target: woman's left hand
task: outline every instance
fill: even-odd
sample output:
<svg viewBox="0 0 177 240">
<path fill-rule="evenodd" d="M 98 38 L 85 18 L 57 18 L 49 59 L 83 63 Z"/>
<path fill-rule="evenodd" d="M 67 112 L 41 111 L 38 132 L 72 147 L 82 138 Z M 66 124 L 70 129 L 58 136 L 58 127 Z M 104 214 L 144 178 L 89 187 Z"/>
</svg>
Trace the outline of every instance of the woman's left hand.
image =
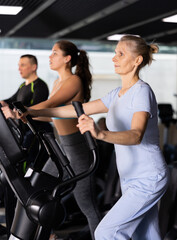
<svg viewBox="0 0 177 240">
<path fill-rule="evenodd" d="M 95 138 L 98 139 L 98 134 L 99 136 L 100 131 L 96 125 L 93 119 L 90 117 L 84 114 L 82 115 L 78 118 L 78 122 L 77 126 L 80 130 L 80 131 L 83 135 L 86 131 L 90 131 L 91 135 Z"/>
</svg>

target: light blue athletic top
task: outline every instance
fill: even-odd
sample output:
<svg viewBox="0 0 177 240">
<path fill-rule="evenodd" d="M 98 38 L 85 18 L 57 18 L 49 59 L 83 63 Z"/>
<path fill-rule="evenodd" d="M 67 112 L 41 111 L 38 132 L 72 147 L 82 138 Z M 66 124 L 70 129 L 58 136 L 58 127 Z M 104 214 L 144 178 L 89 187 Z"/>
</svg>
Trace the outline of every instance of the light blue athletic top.
<svg viewBox="0 0 177 240">
<path fill-rule="evenodd" d="M 106 120 L 107 126 L 110 131 L 125 131 L 131 129 L 131 124 L 132 118 L 134 113 L 141 111 L 148 112 L 150 115 L 145 133 L 141 143 L 139 145 L 135 145 L 127 146 L 123 145 L 115 144 L 116 158 L 120 178 L 126 181 L 127 179 L 151 176 L 155 176 L 161 171 L 166 170 L 166 164 L 165 162 L 159 146 L 158 118 L 157 109 L 157 105 L 154 93 L 148 84 L 141 80 L 139 80 L 136 84 L 131 87 L 125 94 L 120 97 L 119 98 L 118 94 L 121 88 L 119 87 L 113 90 L 101 99 L 104 104 L 108 109 Z"/>
</svg>

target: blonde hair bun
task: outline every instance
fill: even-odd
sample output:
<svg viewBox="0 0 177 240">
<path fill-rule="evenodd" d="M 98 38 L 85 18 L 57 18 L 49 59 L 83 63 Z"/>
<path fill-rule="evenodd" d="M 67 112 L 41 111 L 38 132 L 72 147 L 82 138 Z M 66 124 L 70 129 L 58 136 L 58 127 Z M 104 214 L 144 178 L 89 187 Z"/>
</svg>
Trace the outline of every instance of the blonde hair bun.
<svg viewBox="0 0 177 240">
<path fill-rule="evenodd" d="M 149 45 L 152 52 L 153 53 L 158 53 L 159 52 L 159 48 L 157 44 L 151 44 Z"/>
</svg>

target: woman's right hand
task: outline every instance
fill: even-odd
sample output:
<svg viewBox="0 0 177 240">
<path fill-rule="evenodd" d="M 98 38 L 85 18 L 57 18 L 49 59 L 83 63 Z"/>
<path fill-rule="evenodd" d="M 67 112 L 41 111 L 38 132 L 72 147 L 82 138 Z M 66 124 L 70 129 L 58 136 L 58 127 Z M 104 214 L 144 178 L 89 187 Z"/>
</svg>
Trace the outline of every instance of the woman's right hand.
<svg viewBox="0 0 177 240">
<path fill-rule="evenodd" d="M 19 113 L 16 109 L 15 111 L 17 112 L 18 119 L 19 119 L 24 123 L 26 124 L 27 123 L 27 119 L 26 116 L 29 115 L 29 112 L 27 107 L 24 107 L 28 110 L 27 111 L 23 113 Z"/>
<path fill-rule="evenodd" d="M 10 118 L 14 119 L 18 119 L 18 117 L 17 112 L 11 109 L 10 109 L 8 105 L 6 105 L 1 108 L 1 109 L 6 119 Z"/>
<path fill-rule="evenodd" d="M 79 117 L 77 127 L 78 127 L 81 133 L 82 134 L 83 134 L 87 131 L 91 131 L 90 132 L 92 136 L 93 137 L 97 139 L 98 139 L 98 138 L 100 131 L 96 125 L 93 119 L 85 114 L 83 114 Z"/>
<path fill-rule="evenodd" d="M 2 100 L 1 99 L 0 104 L 3 106 L 1 107 L 8 106 L 8 104 L 4 101 Z"/>
</svg>

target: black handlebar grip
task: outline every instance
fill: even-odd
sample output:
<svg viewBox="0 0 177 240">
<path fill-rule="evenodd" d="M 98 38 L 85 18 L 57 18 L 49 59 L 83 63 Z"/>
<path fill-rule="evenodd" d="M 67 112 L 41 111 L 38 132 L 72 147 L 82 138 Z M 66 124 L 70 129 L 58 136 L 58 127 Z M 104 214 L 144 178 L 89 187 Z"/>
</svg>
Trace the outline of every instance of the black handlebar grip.
<svg viewBox="0 0 177 240">
<path fill-rule="evenodd" d="M 20 113 L 21 113 L 21 114 L 26 112 L 27 111 L 23 104 L 19 101 L 20 102 L 14 102 L 12 103 L 16 110 Z M 31 130 L 34 134 L 36 133 L 36 129 L 35 128 L 34 123 L 31 116 L 29 115 L 26 116 L 27 122 L 27 124 Z"/>
<path fill-rule="evenodd" d="M 16 109 L 17 111 L 18 109 L 19 113 L 25 113 L 26 112 L 26 108 L 24 106 L 21 102 L 17 101 L 18 102 L 14 102 L 12 103 L 13 105 Z"/>
<path fill-rule="evenodd" d="M 92 134 L 88 131 L 84 133 L 84 135 L 88 144 L 90 150 L 92 150 L 96 148 L 96 144 L 95 141 L 91 135 Z M 73 101 L 72 104 L 74 107 L 78 117 L 80 117 L 83 113 L 84 115 L 83 106 L 82 108 L 82 103 L 78 101 Z"/>
<path fill-rule="evenodd" d="M 12 103 L 16 110 L 21 114 L 26 112 L 27 111 L 23 104 L 20 102 L 14 102 Z M 28 119 L 30 123 L 31 118 L 28 114 L 26 117 L 27 121 Z"/>
</svg>

